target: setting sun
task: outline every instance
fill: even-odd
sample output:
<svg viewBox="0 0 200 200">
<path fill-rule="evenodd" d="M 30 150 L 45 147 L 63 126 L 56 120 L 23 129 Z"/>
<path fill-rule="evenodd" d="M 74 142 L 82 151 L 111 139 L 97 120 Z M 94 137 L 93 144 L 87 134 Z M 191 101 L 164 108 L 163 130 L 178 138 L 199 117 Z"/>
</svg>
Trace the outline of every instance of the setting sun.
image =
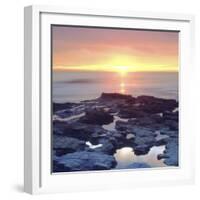
<svg viewBox="0 0 200 200">
<path fill-rule="evenodd" d="M 113 67 L 115 71 L 119 73 L 121 76 L 122 74 L 122 76 L 127 74 L 129 70 L 129 67 L 127 66 L 116 66 L 114 67 Z"/>
</svg>

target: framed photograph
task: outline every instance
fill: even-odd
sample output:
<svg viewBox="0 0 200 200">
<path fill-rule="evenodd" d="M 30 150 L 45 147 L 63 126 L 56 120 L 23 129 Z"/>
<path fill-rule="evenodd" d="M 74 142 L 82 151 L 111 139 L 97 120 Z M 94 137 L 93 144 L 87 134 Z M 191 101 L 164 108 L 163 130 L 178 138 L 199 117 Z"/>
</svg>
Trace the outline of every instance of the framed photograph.
<svg viewBox="0 0 200 200">
<path fill-rule="evenodd" d="M 193 86 L 194 17 L 190 15 L 123 11 L 71 9 L 45 6 L 31 6 L 25 8 L 25 155 L 25 191 L 29 193 L 41 193 L 79 191 L 99 189 L 106 189 L 131 188 L 141 186 L 192 183 L 194 176 L 193 150 L 194 130 L 192 123 L 192 98 L 189 94 Z"/>
</svg>

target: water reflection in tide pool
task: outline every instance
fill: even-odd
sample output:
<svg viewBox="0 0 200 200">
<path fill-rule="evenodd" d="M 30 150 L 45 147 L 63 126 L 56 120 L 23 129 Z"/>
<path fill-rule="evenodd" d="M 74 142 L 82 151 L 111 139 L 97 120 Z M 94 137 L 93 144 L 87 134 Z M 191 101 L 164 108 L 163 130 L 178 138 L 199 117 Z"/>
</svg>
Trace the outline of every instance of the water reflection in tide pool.
<svg viewBox="0 0 200 200">
<path fill-rule="evenodd" d="M 159 160 L 157 159 L 157 155 L 163 153 L 164 149 L 165 151 L 165 146 L 161 146 L 157 147 L 155 146 L 153 147 L 152 147 L 148 153 L 149 154 L 143 155 L 135 155 L 133 148 L 129 147 L 124 147 L 120 149 L 118 149 L 114 155 L 114 156 L 118 163 L 116 167 L 118 169 L 129 168 L 127 167 L 133 163 L 145 163 L 149 165 L 151 166 L 149 167 L 162 167 L 166 166 L 163 162 L 163 160 Z"/>
</svg>

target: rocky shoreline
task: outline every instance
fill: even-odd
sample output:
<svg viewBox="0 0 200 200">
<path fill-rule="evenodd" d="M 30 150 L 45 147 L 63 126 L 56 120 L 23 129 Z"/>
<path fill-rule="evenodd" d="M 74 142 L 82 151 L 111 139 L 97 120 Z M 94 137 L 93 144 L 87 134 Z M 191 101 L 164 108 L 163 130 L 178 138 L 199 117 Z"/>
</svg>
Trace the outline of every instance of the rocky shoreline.
<svg viewBox="0 0 200 200">
<path fill-rule="evenodd" d="M 117 93 L 103 93 L 98 99 L 83 101 L 79 103 L 53 103 L 53 172 L 62 172 L 115 169 L 117 165 L 114 155 L 118 149 L 125 147 L 131 147 L 137 156 L 148 154 L 151 148 L 157 146 L 165 145 L 165 151 L 161 154 L 157 155 L 157 160 L 162 160 L 166 166 L 178 166 L 178 101 L 171 99 L 164 99 L 151 96 L 142 96 L 134 97 Z M 142 163 L 134 162 L 125 168 L 129 169 L 153 167 L 146 163 Z"/>
</svg>

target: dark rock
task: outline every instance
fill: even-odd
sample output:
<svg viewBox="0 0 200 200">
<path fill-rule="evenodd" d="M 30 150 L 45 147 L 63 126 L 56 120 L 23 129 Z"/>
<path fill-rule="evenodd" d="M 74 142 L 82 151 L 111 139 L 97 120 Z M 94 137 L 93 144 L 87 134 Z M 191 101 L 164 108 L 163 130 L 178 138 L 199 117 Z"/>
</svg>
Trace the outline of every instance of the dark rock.
<svg viewBox="0 0 200 200">
<path fill-rule="evenodd" d="M 168 142 L 165 147 L 165 152 L 164 150 L 163 154 L 160 154 L 156 157 L 159 159 L 164 159 L 164 163 L 169 166 L 178 166 L 179 162 L 178 161 L 178 139 L 176 138 L 170 138 L 168 141 Z"/>
<path fill-rule="evenodd" d="M 179 116 L 178 112 L 164 112 L 163 115 L 164 120 L 172 120 L 178 122 L 178 118 Z"/>
<path fill-rule="evenodd" d="M 159 133 L 162 135 L 166 135 L 170 137 L 171 138 L 178 138 L 178 131 L 164 130 Z"/>
<path fill-rule="evenodd" d="M 116 150 L 117 149 L 123 146 L 123 145 L 128 146 L 126 145 L 130 144 L 130 140 L 129 143 L 127 139 L 126 140 L 126 135 L 123 135 L 119 132 L 107 132 L 105 135 L 93 137 L 90 138 L 90 142 L 95 145 L 102 144 L 102 146 L 93 150 L 96 151 L 101 152 L 109 154 L 113 154 Z"/>
<path fill-rule="evenodd" d="M 53 160 L 53 170 L 54 174 L 56 172 L 65 172 L 65 168 L 64 164 L 57 163 L 59 162 L 57 160 Z"/>
<path fill-rule="evenodd" d="M 137 126 L 133 126 L 132 130 L 135 136 L 134 139 L 132 146 L 136 155 L 143 155 L 148 153 L 151 147 L 155 145 L 156 141 L 156 135 L 151 129 L 143 127 Z"/>
<path fill-rule="evenodd" d="M 81 117 L 79 120 L 80 122 L 88 124 L 94 124 L 99 125 L 108 124 L 112 122 L 113 122 L 113 115 L 111 115 L 107 112 L 106 112 L 102 109 L 89 109 L 91 110 L 87 110 L 85 116 Z"/>
<path fill-rule="evenodd" d="M 105 136 L 104 134 L 99 134 L 98 132 L 96 133 L 91 134 L 91 137 L 90 135 L 89 141 L 94 145 L 95 145 L 99 144 L 99 140 L 106 137 Z"/>
<path fill-rule="evenodd" d="M 178 105 L 177 101 L 172 99 L 166 99 L 158 98 L 151 96 L 139 96 L 136 98 L 136 102 L 140 104 L 139 109 L 144 112 L 152 114 L 157 113 L 162 113 L 166 111 L 171 111 L 175 109 Z"/>
<path fill-rule="evenodd" d="M 107 170 L 111 168 L 107 167 L 109 166 L 103 163 L 98 163 L 98 162 L 94 164 L 94 169 L 97 170 Z"/>
<path fill-rule="evenodd" d="M 140 108 L 136 107 L 132 106 L 134 107 L 126 106 L 128 107 L 124 107 L 120 108 L 119 116 L 122 118 L 139 118 L 147 116 L 147 113 L 146 113 L 142 110 Z"/>
<path fill-rule="evenodd" d="M 53 103 L 52 108 L 53 106 L 53 112 L 60 111 L 58 110 L 70 109 L 75 106 L 79 104 L 73 103 Z"/>
<path fill-rule="evenodd" d="M 116 130 L 126 132 L 124 131 L 128 132 L 132 133 L 136 127 L 138 130 L 139 131 L 145 129 L 150 131 L 153 132 L 163 129 L 161 130 L 169 130 L 168 126 L 161 122 L 163 121 L 160 116 L 150 116 L 152 115 L 144 117 L 143 117 L 135 119 L 129 119 L 128 122 L 124 122 L 118 121 L 116 123 Z M 157 134 L 152 134 L 155 135 Z M 149 134 L 148 132 L 147 134 Z"/>
<path fill-rule="evenodd" d="M 145 168 L 151 168 L 151 166 L 145 163 L 142 163 L 136 162 L 134 163 L 133 163 L 127 166 L 126 168 L 128 169 L 132 169 Z"/>
<path fill-rule="evenodd" d="M 136 137 L 150 137 L 148 138 L 153 137 L 154 137 L 158 134 L 155 134 L 153 130 L 150 128 L 145 127 L 141 126 L 133 126 L 132 128 L 132 132 L 134 133 Z"/>
<path fill-rule="evenodd" d="M 123 94 L 117 93 L 102 93 L 100 98 L 98 99 L 103 100 L 107 100 L 105 101 L 110 100 L 108 101 L 113 100 L 126 100 L 131 102 L 135 102 L 135 98 L 130 95 Z"/>
<path fill-rule="evenodd" d="M 164 159 L 164 164 L 171 166 L 178 166 L 178 112 L 173 110 L 178 107 L 178 101 L 171 99 L 164 99 L 151 96 L 140 96 L 135 98 L 130 95 L 126 95 L 115 93 L 102 93 L 101 97 L 96 99 L 82 102 L 80 104 L 68 103 L 61 104 L 53 103 L 53 110 L 54 114 L 62 118 L 78 115 L 79 118 L 75 118 L 69 121 L 63 121 L 55 117 L 53 123 L 53 156 L 54 160 L 53 164 L 55 172 L 64 171 L 104 170 L 116 167 L 116 161 L 112 155 L 117 151 L 115 150 L 125 147 L 131 147 L 136 155 L 144 155 L 148 153 L 153 146 L 165 145 L 166 149 L 162 154 L 158 155 L 158 159 Z M 116 121 L 115 130 L 111 131 L 104 129 L 101 125 L 112 123 L 114 119 L 113 115 L 128 119 L 128 121 L 124 121 L 120 120 Z M 144 168 L 142 163 L 134 163 L 129 168 Z M 84 144 L 87 141 L 95 145 L 101 144 L 103 146 L 98 146 L 96 147 Z M 159 135 L 166 135 L 169 138 L 165 138 Z M 86 113 L 83 117 L 82 113 Z M 158 135 L 158 130 L 161 134 Z M 132 136 L 129 139 L 128 135 Z"/>
<path fill-rule="evenodd" d="M 168 143 L 169 139 L 170 138 L 163 138 L 161 139 L 160 139 L 155 142 L 155 146 L 159 146 L 166 145 Z"/>
<path fill-rule="evenodd" d="M 100 170 L 107 170 L 115 167 L 117 163 L 114 157 L 110 155 L 102 154 L 104 153 L 94 152 L 83 151 L 81 152 L 70 153 L 57 158 L 54 164 L 54 172 L 63 171 L 63 172 L 78 171 Z"/>
<path fill-rule="evenodd" d="M 116 124 L 116 129 L 120 131 L 126 131 L 127 134 L 133 134 L 134 136 L 135 137 L 130 140 L 126 139 L 127 140 L 123 141 L 127 146 L 130 146 L 134 148 L 136 154 L 139 155 L 143 155 L 149 152 L 150 148 L 155 145 L 156 141 L 156 138 L 157 134 L 150 128 L 145 127 L 141 126 L 133 125 L 131 123 L 127 122 L 119 122 L 117 123 Z"/>
<path fill-rule="evenodd" d="M 115 125 L 116 130 L 121 131 L 126 131 L 130 128 L 130 124 L 127 122 L 121 121 L 117 121 Z"/>
<path fill-rule="evenodd" d="M 158 154 L 157 157 L 158 160 L 169 158 L 169 156 L 165 154 Z"/>
<path fill-rule="evenodd" d="M 84 149 L 85 147 L 85 142 L 78 139 L 64 136 L 60 136 L 54 135 L 53 138 L 53 148 L 56 152 L 56 155 L 59 156 L 60 156 L 67 153 L 71 153 L 76 151 L 80 151 Z"/>
<path fill-rule="evenodd" d="M 73 115 L 73 113 L 70 109 L 66 109 L 64 110 L 60 110 L 54 113 L 61 118 L 64 118 L 69 117 Z"/>
<path fill-rule="evenodd" d="M 152 130 L 153 131 L 159 130 L 162 126 L 163 129 L 163 123 L 164 121 L 161 116 L 154 114 L 156 115 L 150 115 L 143 117 L 135 119 L 131 119 L 127 122 L 133 126 L 141 126 Z"/>
<path fill-rule="evenodd" d="M 172 139 L 167 143 L 166 148 L 164 154 L 166 156 L 167 156 L 169 157 L 165 159 L 164 162 L 166 165 L 171 166 L 178 166 L 179 162 L 178 161 L 178 139 Z"/>
<path fill-rule="evenodd" d="M 149 119 L 150 117 L 152 121 L 152 123 L 156 124 L 154 123 L 163 123 L 164 121 L 163 116 L 162 116 L 159 114 L 152 114 L 154 115 L 150 115 Z"/>
<path fill-rule="evenodd" d="M 145 104 L 160 103 L 166 103 L 166 104 L 171 106 L 172 107 L 176 107 L 174 108 L 178 107 L 178 104 L 176 100 L 172 99 L 168 99 L 158 98 L 153 96 L 141 95 L 142 96 L 138 96 L 136 99 L 136 102 L 141 104 Z"/>
<path fill-rule="evenodd" d="M 93 125 L 76 122 L 67 123 L 67 122 L 54 121 L 53 130 L 54 134 L 59 135 L 71 137 L 81 139 L 79 140 L 89 141 L 92 136 L 93 138 L 93 134 L 95 134 L 101 136 L 101 135 L 106 133 L 106 132 L 102 127 L 97 125 Z"/>
<path fill-rule="evenodd" d="M 154 146 L 156 142 L 156 140 L 154 136 L 150 135 L 148 136 L 141 136 L 143 137 L 139 136 L 135 136 L 134 140 L 134 144 L 135 146 L 139 146 L 144 144 L 149 146 L 150 147 Z"/>
<path fill-rule="evenodd" d="M 148 153 L 150 149 L 149 145 L 143 144 L 144 145 L 139 145 L 135 147 L 134 146 L 134 151 L 135 155 L 144 155 Z"/>
<path fill-rule="evenodd" d="M 101 152 L 106 154 L 113 155 L 115 153 L 116 149 L 116 147 L 112 144 L 114 143 L 112 143 L 108 140 L 103 139 L 98 142 L 101 144 L 102 144 L 102 146 L 93 150 L 96 152 Z"/>
<path fill-rule="evenodd" d="M 172 130 L 174 131 L 178 130 L 178 123 L 176 121 L 172 120 L 165 120 L 165 125 L 169 127 L 171 131 Z"/>
</svg>

